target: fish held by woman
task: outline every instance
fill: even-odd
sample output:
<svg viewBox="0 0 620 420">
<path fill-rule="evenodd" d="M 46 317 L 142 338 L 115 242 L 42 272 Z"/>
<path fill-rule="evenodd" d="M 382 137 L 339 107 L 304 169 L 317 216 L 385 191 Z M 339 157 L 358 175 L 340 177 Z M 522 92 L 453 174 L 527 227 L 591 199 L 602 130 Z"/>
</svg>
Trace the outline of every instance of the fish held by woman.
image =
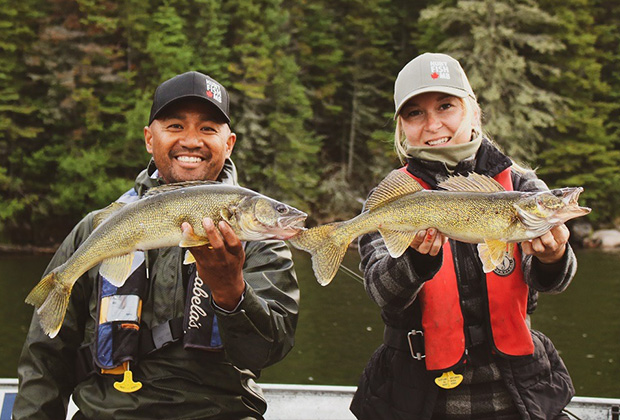
<svg viewBox="0 0 620 420">
<path fill-rule="evenodd" d="M 577 200 L 584 188 L 578 187 L 536 192 L 507 191 L 493 178 L 474 173 L 467 176 L 455 176 L 439 184 L 440 190 L 426 190 L 410 176 L 400 171 L 392 171 L 378 186 L 368 198 L 364 212 L 350 220 L 318 226 L 301 232 L 289 240 L 290 244 L 311 254 L 314 273 L 320 285 L 328 285 L 335 275 L 343 259 L 349 244 L 357 237 L 370 232 L 379 231 L 391 256 L 396 259 L 406 251 L 419 230 L 434 228 L 448 237 L 459 241 L 478 244 L 478 252 L 485 272 L 492 272 L 514 248 L 510 244 L 536 238 L 568 220 L 588 214 L 592 209 L 579 206 Z"/>
<path fill-rule="evenodd" d="M 142 199 L 126 204 L 114 203 L 99 213 L 94 222 L 96 228 L 65 263 L 51 271 L 37 284 L 26 298 L 26 302 L 35 306 L 44 332 L 51 337 L 56 336 L 62 324 L 73 285 L 83 273 L 100 263 L 100 273 L 114 285 L 120 287 L 125 281 L 130 273 L 135 251 L 175 246 L 192 247 L 208 244 L 202 222 L 203 218 L 210 217 L 216 225 L 223 220 L 229 223 L 241 241 L 273 239 L 287 239 L 302 230 L 307 215 L 297 209 L 245 188 L 206 181 L 193 181 L 166 185 L 150 189 Z M 182 232 L 181 226 L 184 221 L 192 225 L 194 234 L 190 236 Z"/>
</svg>

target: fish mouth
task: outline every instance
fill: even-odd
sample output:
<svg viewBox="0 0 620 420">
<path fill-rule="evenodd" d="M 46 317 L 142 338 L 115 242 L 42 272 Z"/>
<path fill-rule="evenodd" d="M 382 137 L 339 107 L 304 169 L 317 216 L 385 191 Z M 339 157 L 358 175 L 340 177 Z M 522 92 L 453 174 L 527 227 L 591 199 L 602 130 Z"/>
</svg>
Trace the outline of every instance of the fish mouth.
<svg viewBox="0 0 620 420">
<path fill-rule="evenodd" d="M 300 214 L 296 214 L 287 216 L 280 217 L 277 224 L 279 228 L 288 229 L 288 228 L 295 229 L 299 229 L 304 227 L 303 225 L 307 217 L 307 213 L 300 212 Z"/>
<path fill-rule="evenodd" d="M 305 230 L 304 223 L 307 217 L 307 213 L 299 212 L 299 214 L 284 216 L 279 218 L 277 224 L 277 232 L 275 237 L 273 238 L 278 239 L 285 240 L 299 233 L 300 231 Z"/>
<path fill-rule="evenodd" d="M 552 190 L 551 192 L 557 197 L 560 198 L 565 206 L 561 212 L 564 215 L 569 216 L 566 220 L 585 215 L 591 213 L 591 208 L 579 206 L 578 201 L 579 196 L 583 191 L 583 187 L 569 187 Z"/>
</svg>

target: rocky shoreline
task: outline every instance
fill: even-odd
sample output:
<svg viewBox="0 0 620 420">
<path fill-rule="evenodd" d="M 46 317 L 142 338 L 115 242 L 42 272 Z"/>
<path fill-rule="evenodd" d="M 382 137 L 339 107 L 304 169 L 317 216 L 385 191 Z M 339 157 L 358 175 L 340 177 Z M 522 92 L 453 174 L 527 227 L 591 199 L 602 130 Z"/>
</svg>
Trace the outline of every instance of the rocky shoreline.
<svg viewBox="0 0 620 420">
<path fill-rule="evenodd" d="M 57 247 L 44 247 L 29 245 L 0 244 L 0 254 L 10 255 L 14 254 L 18 254 L 39 255 L 51 254 L 56 253 Z"/>
</svg>

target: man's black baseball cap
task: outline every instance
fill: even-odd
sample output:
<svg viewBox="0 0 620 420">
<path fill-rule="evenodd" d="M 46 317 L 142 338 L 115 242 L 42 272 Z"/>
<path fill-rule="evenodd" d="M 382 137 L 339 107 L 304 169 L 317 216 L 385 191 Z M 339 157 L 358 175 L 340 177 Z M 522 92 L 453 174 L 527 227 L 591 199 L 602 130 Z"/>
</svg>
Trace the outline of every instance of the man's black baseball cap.
<svg viewBox="0 0 620 420">
<path fill-rule="evenodd" d="M 221 113 L 226 122 L 230 124 L 229 109 L 229 95 L 225 88 L 219 83 L 210 77 L 199 72 L 191 71 L 176 76 L 162 83 L 156 90 L 154 96 L 149 119 L 149 126 L 167 106 L 178 99 L 194 97 L 203 99 L 214 105 Z"/>
</svg>

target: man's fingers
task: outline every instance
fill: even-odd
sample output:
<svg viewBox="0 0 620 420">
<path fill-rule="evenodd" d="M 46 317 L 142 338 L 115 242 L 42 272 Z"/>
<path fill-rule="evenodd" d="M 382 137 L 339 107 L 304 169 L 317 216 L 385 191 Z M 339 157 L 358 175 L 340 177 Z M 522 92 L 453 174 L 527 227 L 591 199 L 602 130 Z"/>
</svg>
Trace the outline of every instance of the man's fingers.
<svg viewBox="0 0 620 420">
<path fill-rule="evenodd" d="M 193 234 L 193 229 L 190 223 L 186 222 L 183 222 L 181 226 L 181 229 L 183 233 L 186 233 Z"/>
<path fill-rule="evenodd" d="M 204 218 L 202 222 L 205 232 L 207 238 L 210 244 L 213 249 L 218 249 L 224 246 L 223 240 L 214 223 L 211 218 Z"/>
<path fill-rule="evenodd" d="M 236 234 L 232 228 L 228 223 L 224 221 L 220 221 L 218 225 L 219 229 L 224 241 L 224 244 L 230 253 L 234 254 L 238 254 L 242 250 L 242 246 L 241 242 Z"/>
</svg>

